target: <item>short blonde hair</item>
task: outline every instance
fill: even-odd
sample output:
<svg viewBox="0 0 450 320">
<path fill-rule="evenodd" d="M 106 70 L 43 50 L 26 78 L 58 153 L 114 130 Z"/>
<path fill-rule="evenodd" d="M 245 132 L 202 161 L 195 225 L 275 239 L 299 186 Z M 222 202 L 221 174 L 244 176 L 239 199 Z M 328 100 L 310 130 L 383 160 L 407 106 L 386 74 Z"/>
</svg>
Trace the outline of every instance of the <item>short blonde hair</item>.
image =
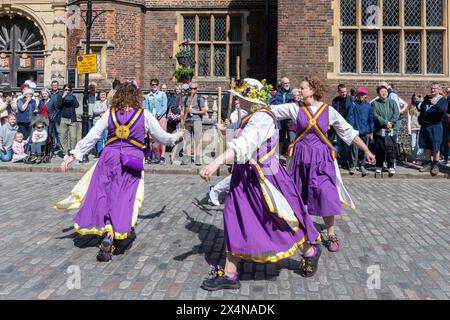
<svg viewBox="0 0 450 320">
<path fill-rule="evenodd" d="M 24 135 L 20 132 L 16 132 L 15 137 L 15 138 L 20 137 L 22 137 L 23 139 Z"/>
</svg>

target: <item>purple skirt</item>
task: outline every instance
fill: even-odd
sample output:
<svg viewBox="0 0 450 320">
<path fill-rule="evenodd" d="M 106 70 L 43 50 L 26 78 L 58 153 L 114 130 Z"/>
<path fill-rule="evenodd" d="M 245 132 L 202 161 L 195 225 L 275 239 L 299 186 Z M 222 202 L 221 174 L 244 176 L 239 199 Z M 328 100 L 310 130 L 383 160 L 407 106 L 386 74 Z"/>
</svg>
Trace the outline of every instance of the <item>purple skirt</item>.
<svg viewBox="0 0 450 320">
<path fill-rule="evenodd" d="M 132 227 L 133 213 L 136 195 L 142 173 L 138 171 L 130 170 L 122 167 L 120 156 L 120 141 L 106 146 L 103 150 L 92 176 L 85 198 L 84 202 L 79 211 L 73 220 L 76 224 L 77 231 L 81 234 L 100 234 L 107 231 L 112 231 L 123 234 L 115 238 L 122 239 L 126 238 Z M 143 156 L 143 152 L 134 147 L 124 143 L 122 149 L 122 153 L 129 153 L 138 156 Z"/>
<path fill-rule="evenodd" d="M 313 145 L 309 144 L 305 144 L 300 141 L 294 147 L 293 155 L 289 165 L 289 172 L 293 179 L 297 187 L 301 192 L 301 196 L 303 201 L 307 207 L 308 213 L 315 216 L 331 216 L 340 215 L 342 211 L 342 205 L 339 196 L 336 181 L 336 171 L 330 150 L 325 144 L 319 144 Z"/>
<path fill-rule="evenodd" d="M 284 196 L 293 210 L 299 222 L 299 229 L 295 232 L 285 221 L 278 217 L 276 213 L 271 212 L 262 193 L 258 178 L 254 170 L 250 169 L 249 165 L 236 164 L 233 171 L 229 194 L 225 204 L 224 215 L 225 247 L 226 251 L 242 258 L 258 262 L 275 262 L 293 255 L 298 247 L 305 242 L 313 243 L 318 239 L 319 235 L 301 200 L 299 193 L 295 187 L 292 180 L 283 167 L 279 165 L 275 174 L 265 176 Z"/>
</svg>

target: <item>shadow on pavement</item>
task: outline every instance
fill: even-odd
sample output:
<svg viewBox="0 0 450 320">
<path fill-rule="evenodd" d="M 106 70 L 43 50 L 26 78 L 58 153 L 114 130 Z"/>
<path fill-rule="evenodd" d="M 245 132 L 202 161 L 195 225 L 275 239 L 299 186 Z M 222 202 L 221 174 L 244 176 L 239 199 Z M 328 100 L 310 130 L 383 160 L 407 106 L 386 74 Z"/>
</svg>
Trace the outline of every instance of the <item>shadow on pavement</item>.
<svg viewBox="0 0 450 320">
<path fill-rule="evenodd" d="M 197 234 L 202 244 L 196 245 L 189 251 L 174 257 L 175 261 L 182 261 L 190 256 L 195 255 L 202 254 L 209 265 L 219 265 L 224 266 L 226 257 L 223 244 L 224 234 L 223 230 L 213 225 L 196 221 L 185 211 L 183 211 L 189 223 L 185 225 L 186 229 Z M 268 280 L 275 281 L 282 269 L 290 270 L 297 273 L 300 259 L 299 253 L 295 253 L 292 257 L 299 256 L 298 260 L 291 258 L 287 258 L 275 263 L 258 263 L 241 259 L 238 267 L 238 271 L 241 276 L 241 280 Z M 205 274 L 209 271 L 206 269 Z"/>
</svg>

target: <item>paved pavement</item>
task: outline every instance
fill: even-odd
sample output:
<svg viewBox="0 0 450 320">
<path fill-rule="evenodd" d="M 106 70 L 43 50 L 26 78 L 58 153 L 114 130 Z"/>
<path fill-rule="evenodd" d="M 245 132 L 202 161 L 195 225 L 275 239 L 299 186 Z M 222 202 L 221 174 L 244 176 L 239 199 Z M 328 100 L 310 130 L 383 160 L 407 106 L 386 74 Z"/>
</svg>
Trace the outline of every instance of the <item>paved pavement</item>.
<svg viewBox="0 0 450 320">
<path fill-rule="evenodd" d="M 221 291 L 210 293 L 198 288 L 211 263 L 223 263 L 223 224 L 221 210 L 200 203 L 208 186 L 196 176 L 146 175 L 146 197 L 137 228 L 137 238 L 130 250 L 107 263 L 96 262 L 95 239 L 74 237 L 70 214 L 52 211 L 50 206 L 67 194 L 82 175 L 77 173 L 66 174 L 1 172 L 0 197 L 2 201 L 0 212 L 0 299 L 240 299 L 450 299 L 450 212 L 449 205 L 450 181 L 445 179 L 390 180 L 386 179 L 346 179 L 346 184 L 358 207 L 357 213 L 346 210 L 344 215 L 337 219 L 337 231 L 342 240 L 342 251 L 338 253 L 323 252 L 317 276 L 305 280 L 296 273 L 298 257 L 294 256 L 276 264 L 240 263 L 242 287 L 239 291 Z"/>
</svg>

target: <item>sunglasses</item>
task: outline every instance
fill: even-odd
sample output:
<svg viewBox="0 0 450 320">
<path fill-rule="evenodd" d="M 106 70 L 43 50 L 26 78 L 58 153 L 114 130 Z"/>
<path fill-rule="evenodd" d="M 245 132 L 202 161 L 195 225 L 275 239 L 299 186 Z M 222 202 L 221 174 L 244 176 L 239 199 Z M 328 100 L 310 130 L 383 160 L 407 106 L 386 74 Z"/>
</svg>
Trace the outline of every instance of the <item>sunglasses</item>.
<svg viewBox="0 0 450 320">
<path fill-rule="evenodd" d="M 41 126 L 37 126 L 38 129 L 43 129 L 45 127 Z"/>
<path fill-rule="evenodd" d="M 197 88 L 188 88 L 191 90 L 197 90 Z"/>
<path fill-rule="evenodd" d="M 155 83 L 151 84 L 151 86 L 158 86 L 158 84 L 153 84 Z"/>
</svg>

